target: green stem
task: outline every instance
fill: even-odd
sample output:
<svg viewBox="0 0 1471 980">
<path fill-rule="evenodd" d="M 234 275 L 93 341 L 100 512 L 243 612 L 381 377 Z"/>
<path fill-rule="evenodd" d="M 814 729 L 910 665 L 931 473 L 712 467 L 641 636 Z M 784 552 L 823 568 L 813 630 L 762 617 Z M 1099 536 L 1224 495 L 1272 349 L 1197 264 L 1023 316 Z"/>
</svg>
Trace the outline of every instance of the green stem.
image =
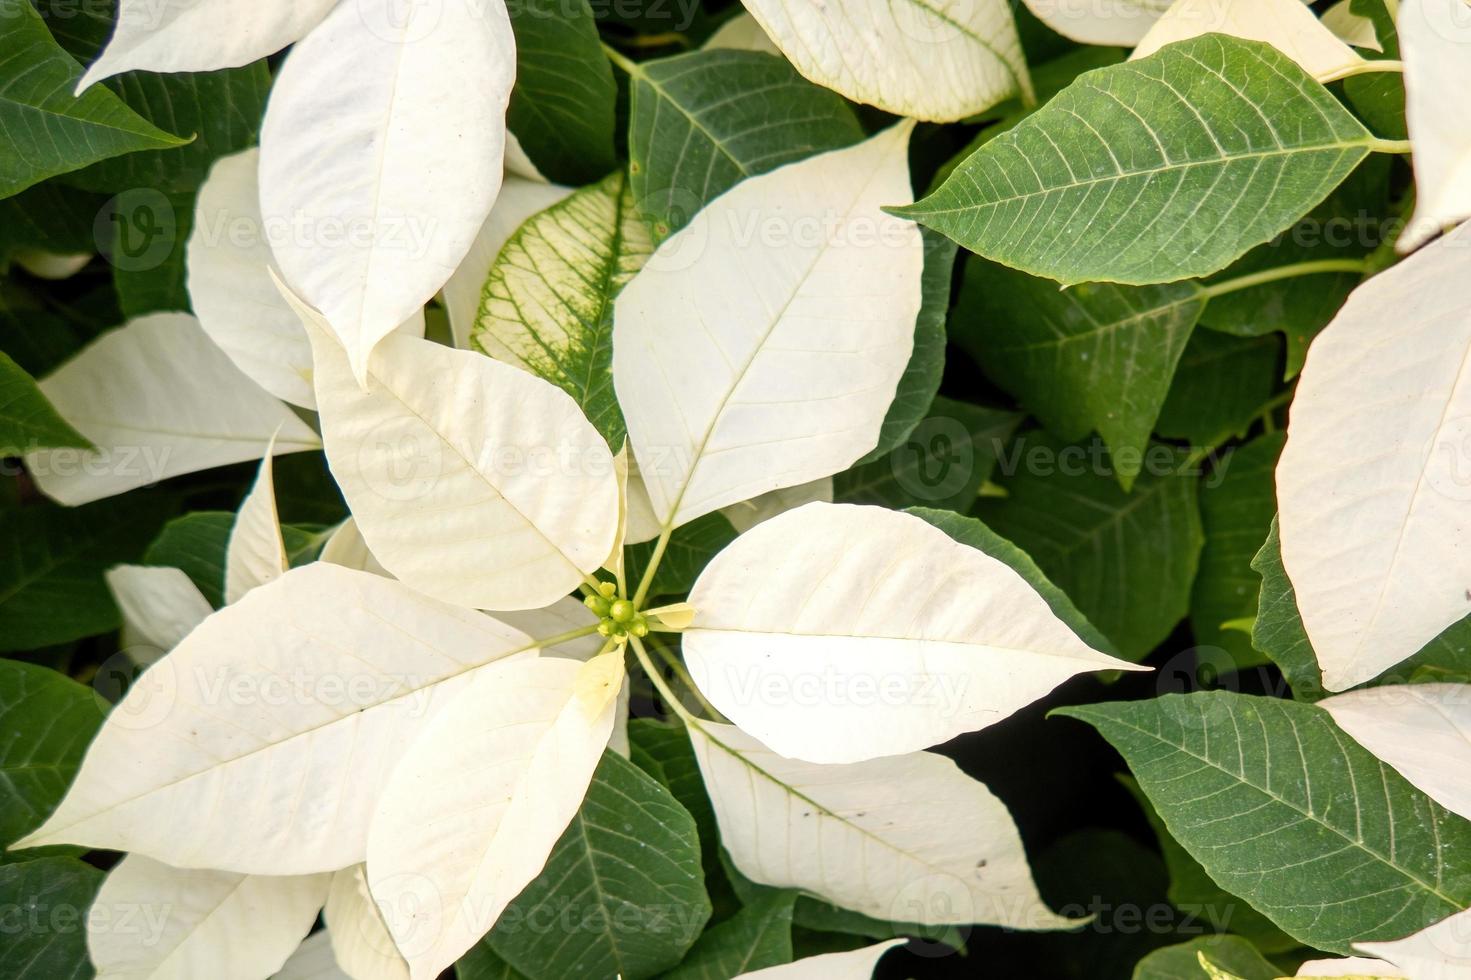
<svg viewBox="0 0 1471 980">
<path fill-rule="evenodd" d="M 625 39 L 624 43 L 637 47 L 644 48 L 666 47 L 672 45 L 677 45 L 688 50 L 694 46 L 688 36 L 680 32 L 670 31 L 659 34 L 641 35 Z"/>
<path fill-rule="evenodd" d="M 684 687 L 688 689 L 700 704 L 703 710 L 715 720 L 724 722 L 728 720 L 711 704 L 698 687 L 682 662 L 662 642 L 650 644 L 663 662 L 669 666 Z"/>
<path fill-rule="evenodd" d="M 644 73 L 641 67 L 622 53 L 603 41 L 601 45 L 605 54 L 611 62 L 632 77 L 641 77 Z"/>
<path fill-rule="evenodd" d="M 1288 404 L 1295 393 L 1295 387 L 1291 387 L 1265 402 L 1253 420 L 1262 422 L 1265 429 L 1269 433 L 1275 431 L 1275 424 L 1272 418 L 1274 412 L 1279 408 Z"/>
<path fill-rule="evenodd" d="M 597 632 L 597 624 L 572 630 L 547 638 L 534 641 L 516 652 L 534 649 L 543 649 L 586 636 Z"/>
<path fill-rule="evenodd" d="M 1196 467 L 1218 450 L 1219 446 L 1196 447 L 1175 470 L 1175 475 L 1192 475 Z"/>
<path fill-rule="evenodd" d="M 652 585 L 656 573 L 668 546 L 673 530 L 672 521 L 662 528 L 643 576 L 632 599 L 635 608 L 641 608 Z"/>
<path fill-rule="evenodd" d="M 1366 60 L 1352 66 L 1348 66 L 1319 79 L 1323 84 L 1366 73 L 1384 72 L 1403 73 L 1404 66 L 1402 61 L 1391 59 L 1381 59 L 1379 60 Z"/>
<path fill-rule="evenodd" d="M 1394 154 L 1406 155 L 1412 153 L 1412 140 L 1391 140 L 1374 138 L 1369 145 L 1370 152 L 1380 152 Z"/>
<path fill-rule="evenodd" d="M 1362 259 L 1330 259 L 1296 263 L 1265 270 L 1203 287 L 1202 298 L 1211 299 L 1240 290 L 1295 277 L 1325 273 L 1349 272 L 1361 274 L 1367 271 L 1367 262 Z"/>
<path fill-rule="evenodd" d="M 629 636 L 634 650 L 635 656 L 646 674 L 666 703 L 685 724 L 698 724 L 698 719 L 686 709 L 652 662 L 641 640 L 635 636 Z"/>
</svg>

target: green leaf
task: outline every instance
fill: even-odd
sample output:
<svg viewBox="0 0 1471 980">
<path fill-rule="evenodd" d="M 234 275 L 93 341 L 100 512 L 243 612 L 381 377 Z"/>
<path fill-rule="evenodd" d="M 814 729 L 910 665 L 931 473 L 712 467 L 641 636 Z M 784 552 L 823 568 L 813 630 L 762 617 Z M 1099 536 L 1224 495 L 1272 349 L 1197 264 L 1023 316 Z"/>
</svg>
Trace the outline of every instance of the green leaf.
<svg viewBox="0 0 1471 980">
<path fill-rule="evenodd" d="M 629 148 L 631 181 L 635 199 L 660 240 L 680 228 L 701 208 L 743 179 L 821 152 L 848 146 L 861 140 L 864 134 L 848 104 L 834 93 L 804 80 L 785 59 L 758 52 L 710 49 L 639 64 L 631 77 Z"/>
<path fill-rule="evenodd" d="M 193 191 L 203 182 L 213 161 L 256 144 L 272 77 L 265 59 L 242 67 L 206 72 L 128 72 L 101 82 L 144 119 L 169 131 L 193 136 L 188 145 L 172 150 L 136 152 L 104 161 L 66 177 L 66 182 L 91 190 L 111 192 L 133 188 L 147 188 L 171 195 Z M 110 36 L 116 19 L 116 0 L 78 4 L 68 0 L 34 0 L 61 47 L 83 64 L 93 62 Z"/>
<path fill-rule="evenodd" d="M 94 692 L 53 670 L 19 661 L 0 660 L 0 851 L 38 827 L 57 806 L 71 784 L 86 748 L 102 721 L 103 711 Z"/>
<path fill-rule="evenodd" d="M 712 911 L 704 887 L 694 820 L 664 787 L 633 764 L 609 750 L 598 767 L 581 808 L 553 850 L 542 873 L 509 906 L 483 943 L 530 980 L 559 980 L 573 976 L 645 978 L 675 965 L 695 941 Z M 546 922 L 571 922 L 569 927 L 547 930 Z"/>
<path fill-rule="evenodd" d="M 1098 281 L 1144 284 L 1208 275 L 1281 231 L 1323 199 L 1373 147 L 1374 137 L 1322 87 L 1286 56 L 1266 44 L 1209 34 L 1167 46 L 1151 56 L 1086 73 L 1040 110 L 976 151 L 935 194 L 895 212 L 940 230 L 970 250 L 1017 269 L 1067 283 Z"/>
<path fill-rule="evenodd" d="M 1013 475 L 1003 482 L 1006 498 L 980 498 L 973 513 L 1029 554 L 1046 575 L 1069 595 L 1079 608 L 1115 645 L 1123 658 L 1138 661 L 1150 652 L 1188 612 L 1190 591 L 1203 541 L 1197 498 L 1197 480 L 1191 474 L 1176 472 L 1180 462 L 1175 451 L 1154 445 L 1145 456 L 1145 471 L 1128 494 L 1118 486 L 1111 463 L 1099 444 L 1066 446 L 1042 433 L 1030 433 L 1014 444 L 1002 468 Z"/>
<path fill-rule="evenodd" d="M 963 950 L 965 930 L 955 926 L 929 925 L 882 920 L 822 900 L 803 893 L 797 898 L 792 918 L 794 945 L 798 938 L 798 930 L 820 931 L 825 933 L 882 940 L 904 936 L 918 937 L 945 945 L 948 949 Z M 786 894 L 784 890 L 757 883 L 747 878 L 735 867 L 728 854 L 720 851 L 723 871 L 744 905 L 756 904 L 776 894 Z"/>
<path fill-rule="evenodd" d="M 1088 282 L 1061 291 L 1056 284 L 976 257 L 968 262 L 951 333 L 956 343 L 976 360 L 995 383 L 1013 395 L 1057 437 L 1072 443 L 1097 430 L 1114 454 L 1121 485 L 1128 490 L 1139 473 L 1143 455 L 1182 354 L 1206 303 L 1200 286 L 1193 282 L 1140 287 Z"/>
<path fill-rule="evenodd" d="M 798 893 L 788 890 L 772 890 L 727 920 L 708 929 L 676 968 L 662 975 L 665 980 L 724 980 L 757 970 L 792 962 L 793 956 L 791 934 L 793 909 Z"/>
<path fill-rule="evenodd" d="M 57 254 L 79 254 L 97 249 L 96 231 L 98 219 L 107 204 L 105 196 L 89 194 L 51 180 L 31 187 L 14 196 L 0 200 L 0 267 L 9 254 L 18 249 L 36 249 Z"/>
<path fill-rule="evenodd" d="M 39 13 L 27 2 L 8 2 L 0 13 L 0 125 L 11 147 L 0 158 L 0 197 L 7 197 L 56 174 L 72 171 L 105 158 L 138 150 L 174 147 L 189 142 L 157 128 L 125 105 L 114 93 L 95 85 L 77 99 L 71 94 L 83 70 L 53 39 Z"/>
<path fill-rule="evenodd" d="M 647 229 L 635 209 L 629 182 L 621 171 L 575 193 L 525 222 L 502 247 L 484 285 L 479 313 L 470 337 L 473 347 L 495 358 L 519 365 L 562 388 L 575 399 L 615 452 L 622 447 L 627 433 L 614 390 L 611 367 L 614 298 L 649 257 L 653 247 Z"/>
<path fill-rule="evenodd" d="M 223 606 L 225 563 L 228 541 L 236 515 L 225 511 L 197 511 L 171 519 L 144 553 L 143 562 L 148 565 L 176 567 L 183 571 L 216 610 Z"/>
<path fill-rule="evenodd" d="M 167 196 L 146 192 L 148 197 L 120 194 L 112 211 L 114 236 L 108 257 L 113 267 L 115 286 L 124 315 L 131 318 L 153 312 L 190 312 L 192 308 L 186 284 L 185 254 L 194 219 L 194 193 L 188 192 Z"/>
<path fill-rule="evenodd" d="M 116 563 L 135 560 L 162 521 L 163 497 L 117 497 L 74 509 L 42 504 L 0 512 L 0 612 L 0 651 L 35 649 L 113 630 L 120 626 L 120 616 L 103 579 L 103 571 Z"/>
<path fill-rule="evenodd" d="M 211 72 L 155 74 L 141 71 L 131 72 L 103 81 L 99 86 L 113 91 L 145 120 L 193 138 L 187 145 L 172 149 L 129 153 L 100 162 L 65 177 L 65 182 L 90 191 L 108 192 L 133 188 L 151 188 L 169 195 L 191 194 L 203 183 L 215 159 L 249 148 L 256 143 L 272 77 L 265 61 L 259 61 L 245 67 Z"/>
<path fill-rule="evenodd" d="M 701 849 L 701 860 L 707 890 L 714 908 L 714 919 L 721 920 L 734 913 L 741 905 L 731 886 L 723 860 L 717 822 L 689 739 L 682 724 L 672 724 L 645 718 L 636 718 L 629 721 L 630 759 L 667 789 L 695 821 Z"/>
<path fill-rule="evenodd" d="M 1213 283 L 1293 264 L 1310 261 L 1362 258 L 1383 240 L 1390 225 L 1386 220 L 1388 178 L 1392 161 L 1380 155 L 1364 161 L 1327 198 L 1293 226 L 1263 246 L 1255 248 L 1212 279 Z M 1227 293 L 1212 299 L 1201 318 L 1204 326 L 1240 336 L 1257 336 L 1280 331 L 1286 336 L 1288 352 L 1285 377 L 1292 378 L 1300 371 L 1307 348 L 1314 336 L 1331 320 L 1362 276 L 1354 272 L 1332 272 L 1283 279 Z"/>
<path fill-rule="evenodd" d="M 1091 723 L 1122 754 L 1171 833 L 1224 890 L 1242 896 L 1289 935 L 1310 946 L 1347 955 L 1353 942 L 1400 938 L 1471 904 L 1471 823 L 1447 812 L 1342 733 L 1322 709 L 1295 702 L 1221 692 L 1203 692 L 1132 702 L 1061 709 L 1058 713 Z"/>
<path fill-rule="evenodd" d="M 680 595 L 689 591 L 705 566 L 714 556 L 737 537 L 737 532 L 728 519 L 717 511 L 674 529 L 651 586 L 650 595 Z M 625 575 L 631 583 L 641 581 L 655 546 L 654 540 L 629 547 L 626 552 Z"/>
<path fill-rule="evenodd" d="M 237 515 L 226 511 L 196 511 L 171 519 L 143 555 L 143 565 L 176 567 L 184 572 L 215 609 L 224 606 L 224 577 L 228 543 Z M 281 530 L 289 564 L 294 567 L 315 559 L 331 530 L 317 525 L 283 524 Z"/>
<path fill-rule="evenodd" d="M 110 284 L 97 289 L 64 307 L 64 316 L 55 311 L 53 299 L 42 300 L 37 294 L 0 279 L 0 346 L 21 368 L 34 377 L 43 377 L 73 355 L 104 330 L 116 326 L 120 315 L 115 308 L 115 295 Z M 105 320 L 91 318 L 84 305 L 106 298 Z M 1 210 L 9 202 L 0 202 Z"/>
<path fill-rule="evenodd" d="M 0 947 L 0 975 L 9 980 L 90 980 L 95 974 L 88 955 L 86 940 L 86 920 L 104 873 L 72 857 L 51 857 L 0 866 L 0 909 L 7 910 L 6 940 Z"/>
<path fill-rule="evenodd" d="M 1266 540 L 1250 566 L 1262 577 L 1257 610 L 1251 636 L 1253 648 L 1263 652 L 1279 667 L 1295 698 L 1306 701 L 1316 701 L 1328 696 L 1321 684 L 1321 673 L 1296 606 L 1295 591 L 1283 567 L 1277 518 L 1274 513 Z"/>
<path fill-rule="evenodd" d="M 1221 889 L 1201 866 L 1170 833 L 1150 802 L 1131 777 L 1121 776 L 1121 781 L 1139 803 L 1158 841 L 1170 878 L 1168 898 L 1175 907 L 1188 915 L 1196 916 L 1220 932 L 1232 932 L 1250 939 L 1255 947 L 1280 953 L 1298 946 L 1297 942 L 1284 934 L 1268 919 L 1240 898 Z"/>
<path fill-rule="evenodd" d="M 1396 8 L 1392 9 L 1388 0 L 1351 0 L 1350 7 L 1351 12 L 1359 16 L 1367 18 L 1372 22 L 1384 57 L 1391 58 L 1399 58 L 1401 53 L 1395 17 Z"/>
<path fill-rule="evenodd" d="M 1350 103 L 1373 131 L 1387 139 L 1406 139 L 1409 135 L 1406 114 L 1406 95 L 1402 73 L 1384 71 L 1352 76 L 1344 80 L 1344 93 Z"/>
<path fill-rule="evenodd" d="M 1224 935 L 1204 937 L 1154 951 L 1140 961 L 1133 975 L 1133 980 L 1204 980 L 1205 974 L 1198 959 L 1203 952 L 1213 963 L 1232 972 L 1244 980 L 1276 980 L 1282 973 L 1263 957 L 1250 942 L 1235 936 Z"/>
<path fill-rule="evenodd" d="M 922 304 L 916 319 L 913 350 L 881 428 L 878 444 L 857 465 L 873 462 L 902 446 L 929 411 L 939 388 L 944 369 L 947 339 L 946 317 L 950 302 L 953 269 L 958 247 L 947 238 L 929 229 L 921 229 L 925 255 L 921 282 Z"/>
<path fill-rule="evenodd" d="M 92 448 L 92 444 L 60 416 L 39 389 L 34 379 L 6 354 L 0 351 L 0 457 L 22 455 L 31 449 L 61 447 Z"/>
<path fill-rule="evenodd" d="M 1042 950 L 1049 980 L 1122 980 L 1144 955 L 1156 948 L 1187 938 L 1186 929 L 1199 930 L 1200 924 L 1170 907 L 1166 897 L 1167 875 L 1158 855 L 1133 837 L 1118 830 L 1087 829 L 1068 834 L 1035 857 L 1032 865 L 1043 896 L 1050 906 L 1072 916 L 1096 915 L 1098 919 L 1081 929 L 1068 933 L 1046 935 Z"/>
<path fill-rule="evenodd" d="M 1230 657 L 1229 664 L 1213 663 L 1219 671 L 1262 663 L 1262 655 L 1252 647 L 1249 636 L 1238 630 L 1224 630 L 1221 624 L 1255 615 L 1260 582 L 1250 564 L 1266 538 L 1276 511 L 1273 474 L 1285 437 L 1278 433 L 1265 435 L 1233 451 L 1220 460 L 1201 491 L 1201 512 L 1205 541 L 1190 601 L 1190 621 L 1197 645 L 1222 648 Z"/>
<path fill-rule="evenodd" d="M 1261 588 L 1252 636 L 1253 646 L 1267 655 L 1278 666 L 1296 699 L 1310 702 L 1320 700 L 1330 694 L 1322 688 L 1321 672 L 1301 619 L 1295 599 L 1295 591 L 1282 563 L 1278 523 L 1274 515 L 1268 537 L 1250 566 L 1261 575 Z M 1446 628 L 1418 652 L 1375 680 L 1376 684 L 1415 682 L 1427 674 L 1471 675 L 1471 615 Z"/>
<path fill-rule="evenodd" d="M 1020 575 L 1047 603 L 1053 613 L 1094 649 L 1113 655 L 1118 655 L 1113 645 L 1087 618 L 1064 592 L 1052 583 L 1027 553 L 988 527 L 980 520 L 951 512 L 913 506 L 908 511 L 940 529 L 953 539 L 1005 563 Z"/>
<path fill-rule="evenodd" d="M 465 953 L 455 964 L 455 977 L 459 980 L 526 980 L 523 976 L 491 950 L 485 943 L 481 942 Z"/>
<path fill-rule="evenodd" d="M 1280 343 L 1271 336 L 1236 337 L 1201 328 L 1193 334 L 1176 368 L 1175 377 L 1154 427 L 1163 437 L 1185 440 L 1195 447 L 1214 447 L 1233 437 L 1244 436 L 1273 393 L 1279 373 Z"/>
<path fill-rule="evenodd" d="M 527 0 L 509 5 L 517 52 L 517 75 L 507 114 L 507 124 L 537 168 L 554 182 L 577 185 L 598 179 L 616 165 L 613 142 L 617 88 L 610 65 L 601 48 L 596 23 L 587 0 Z"/>
<path fill-rule="evenodd" d="M 883 505 L 898 508 L 914 505 L 964 511 L 974 502 L 979 488 L 992 473 L 1000 450 L 1023 419 L 1018 413 L 935 397 L 925 418 L 913 428 L 901 445 L 879 460 L 861 463 L 834 477 L 834 499 L 840 502 Z"/>
</svg>

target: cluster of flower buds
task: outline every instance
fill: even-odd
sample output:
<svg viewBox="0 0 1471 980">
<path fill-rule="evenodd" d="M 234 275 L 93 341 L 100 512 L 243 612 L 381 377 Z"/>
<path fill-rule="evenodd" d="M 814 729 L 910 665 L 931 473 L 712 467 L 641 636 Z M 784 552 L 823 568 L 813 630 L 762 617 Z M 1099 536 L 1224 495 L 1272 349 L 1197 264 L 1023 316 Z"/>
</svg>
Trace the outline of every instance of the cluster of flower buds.
<svg viewBox="0 0 1471 980">
<path fill-rule="evenodd" d="M 637 610 L 633 602 L 622 598 L 616 598 L 616 586 L 610 582 L 601 582 L 598 587 L 598 594 L 590 595 L 584 599 L 584 604 L 600 618 L 598 633 L 605 637 L 623 640 L 629 635 L 640 637 L 648 636 L 649 628 L 644 615 Z"/>
</svg>

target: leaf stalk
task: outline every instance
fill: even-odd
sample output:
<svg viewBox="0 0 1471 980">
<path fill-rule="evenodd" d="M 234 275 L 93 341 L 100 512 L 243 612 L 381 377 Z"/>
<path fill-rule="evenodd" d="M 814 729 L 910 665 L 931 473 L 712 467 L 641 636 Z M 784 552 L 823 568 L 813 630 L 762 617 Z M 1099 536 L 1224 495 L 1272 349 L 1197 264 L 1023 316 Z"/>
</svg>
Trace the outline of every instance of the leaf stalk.
<svg viewBox="0 0 1471 980">
<path fill-rule="evenodd" d="M 1202 296 L 1206 299 L 1212 299 L 1237 291 L 1281 280 L 1302 276 L 1327 273 L 1356 273 L 1361 275 L 1368 270 L 1367 259 L 1329 259 L 1294 263 L 1245 275 L 1203 287 Z"/>
</svg>

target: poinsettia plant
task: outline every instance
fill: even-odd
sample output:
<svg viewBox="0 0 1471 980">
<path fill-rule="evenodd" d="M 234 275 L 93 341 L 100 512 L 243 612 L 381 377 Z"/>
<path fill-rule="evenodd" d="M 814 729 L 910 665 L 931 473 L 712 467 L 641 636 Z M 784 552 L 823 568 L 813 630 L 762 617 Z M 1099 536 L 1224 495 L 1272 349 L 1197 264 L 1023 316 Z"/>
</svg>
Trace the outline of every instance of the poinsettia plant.
<svg viewBox="0 0 1471 980">
<path fill-rule="evenodd" d="M 1471 10 L 1460 0 L 1200 0 L 793 6 L 766 0 L 603 10 L 585 0 L 121 0 L 0 2 L 0 214 L 0 440 L 5 447 L 0 685 L 0 961 L 12 976 L 299 978 L 866 977 L 878 972 L 1123 978 L 1471 977 L 1471 557 L 1468 478 L 1471 139 L 1459 93 L 1471 79 Z"/>
</svg>

